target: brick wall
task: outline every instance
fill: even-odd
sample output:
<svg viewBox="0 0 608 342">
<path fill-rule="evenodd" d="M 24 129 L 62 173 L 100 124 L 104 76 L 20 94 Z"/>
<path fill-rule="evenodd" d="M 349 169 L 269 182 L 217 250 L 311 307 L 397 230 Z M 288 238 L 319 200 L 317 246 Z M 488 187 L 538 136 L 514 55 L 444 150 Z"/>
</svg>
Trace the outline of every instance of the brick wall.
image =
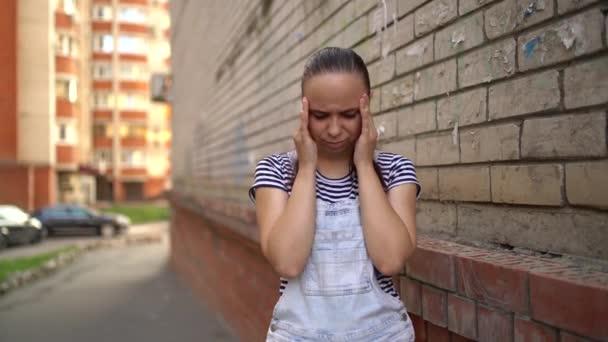
<svg viewBox="0 0 608 342">
<path fill-rule="evenodd" d="M 423 237 L 417 253 L 401 276 L 403 286 L 414 288 L 405 301 L 419 300 L 417 324 L 430 340 L 455 333 L 472 339 L 493 340 L 497 330 L 507 340 L 526 340 L 530 333 L 566 341 L 570 333 L 598 340 L 608 339 L 608 335 L 592 317 L 606 317 L 606 312 L 587 304 L 578 312 L 576 302 L 562 301 L 560 318 L 545 304 L 561 298 L 555 293 L 538 290 L 538 286 L 575 291 L 582 302 L 608 304 L 606 284 L 601 272 L 578 266 L 608 262 L 608 169 L 607 146 L 608 62 L 605 9 L 602 1 L 548 0 L 431 0 L 229 1 L 220 5 L 172 0 L 173 139 L 172 168 L 175 194 L 188 199 L 204 212 L 219 212 L 240 224 L 223 224 L 221 229 L 255 235 L 252 207 L 246 195 L 256 161 L 268 154 L 292 149 L 291 134 L 296 126 L 302 64 L 313 51 L 328 44 L 355 48 L 369 65 L 373 90 L 372 104 L 376 125 L 382 129 L 381 149 L 403 154 L 414 161 L 424 190 L 418 205 L 418 227 Z M 424 242 L 476 248 L 475 253 L 465 255 L 442 245 L 435 258 L 420 257 L 430 248 Z M 426 278 L 410 271 L 410 265 L 421 258 L 435 274 Z M 559 270 L 546 277 L 534 263 L 548 260 Z M 574 270 L 586 280 L 573 281 L 565 270 Z M 514 285 L 505 289 L 495 289 L 496 283 Z M 466 267 L 480 267 L 481 277 Z M 188 227 L 208 231 L 206 225 Z"/>
</svg>

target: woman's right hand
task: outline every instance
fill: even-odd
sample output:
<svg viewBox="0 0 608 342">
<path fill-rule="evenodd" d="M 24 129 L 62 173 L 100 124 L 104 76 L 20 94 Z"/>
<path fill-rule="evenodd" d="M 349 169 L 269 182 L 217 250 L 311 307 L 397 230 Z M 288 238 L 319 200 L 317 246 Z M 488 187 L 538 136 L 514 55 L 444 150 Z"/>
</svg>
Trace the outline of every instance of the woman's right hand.
<svg viewBox="0 0 608 342">
<path fill-rule="evenodd" d="M 299 169 L 309 168 L 314 171 L 317 165 L 317 146 L 311 136 L 308 128 L 309 116 L 309 104 L 307 98 L 303 97 L 302 100 L 302 109 L 300 113 L 300 127 L 295 132 L 293 136 L 298 158 Z"/>
</svg>

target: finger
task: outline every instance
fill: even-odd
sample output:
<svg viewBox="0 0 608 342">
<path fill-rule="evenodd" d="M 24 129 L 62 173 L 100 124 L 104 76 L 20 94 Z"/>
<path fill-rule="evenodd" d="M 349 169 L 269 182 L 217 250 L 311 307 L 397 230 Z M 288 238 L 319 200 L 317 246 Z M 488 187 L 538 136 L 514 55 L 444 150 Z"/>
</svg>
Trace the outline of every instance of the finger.
<svg viewBox="0 0 608 342">
<path fill-rule="evenodd" d="M 301 130 L 304 136 L 310 136 L 308 128 L 309 122 L 309 109 L 308 111 L 309 106 L 307 98 L 303 97 L 302 100 L 301 122 Z"/>
<path fill-rule="evenodd" d="M 366 95 L 363 95 L 360 99 L 360 103 L 361 125 L 361 135 L 366 137 L 369 133 L 369 108 L 367 104 L 366 103 Z"/>
</svg>

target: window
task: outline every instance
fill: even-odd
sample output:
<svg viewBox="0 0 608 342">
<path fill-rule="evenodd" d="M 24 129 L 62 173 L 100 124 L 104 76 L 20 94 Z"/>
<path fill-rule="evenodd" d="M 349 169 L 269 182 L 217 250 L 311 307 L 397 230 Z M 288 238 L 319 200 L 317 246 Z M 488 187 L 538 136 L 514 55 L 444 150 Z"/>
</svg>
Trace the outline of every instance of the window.
<svg viewBox="0 0 608 342">
<path fill-rule="evenodd" d="M 94 63 L 92 69 L 93 67 L 93 78 L 98 79 L 111 79 L 112 77 L 112 68 L 111 64 L 107 63 Z"/>
<path fill-rule="evenodd" d="M 148 75 L 146 66 L 141 64 L 132 64 L 126 63 L 128 64 L 120 64 L 120 78 L 127 80 L 148 80 Z"/>
<path fill-rule="evenodd" d="M 106 5 L 94 5 L 92 9 L 92 18 L 95 20 L 105 21 L 109 21 L 112 20 L 113 16 L 112 9 L 110 6 Z"/>
<path fill-rule="evenodd" d="M 55 89 L 56 93 L 56 97 L 65 99 L 74 104 L 77 100 L 77 85 L 76 80 L 72 79 L 56 79 Z"/>
<path fill-rule="evenodd" d="M 57 142 L 65 144 L 77 144 L 77 134 L 75 125 L 71 122 L 67 122 L 57 122 Z"/>
<path fill-rule="evenodd" d="M 112 107 L 113 103 L 113 97 L 111 93 L 99 92 L 97 92 L 93 94 L 93 104 L 95 109 L 108 109 Z"/>
<path fill-rule="evenodd" d="M 147 128 L 146 124 L 138 123 L 131 123 L 129 124 L 123 124 L 121 130 L 121 134 L 123 137 L 138 138 L 145 138 L 147 133 Z"/>
<path fill-rule="evenodd" d="M 103 35 L 98 35 L 94 36 L 93 40 L 93 49 L 95 52 L 112 53 L 114 44 L 113 40 L 113 36 L 110 34 L 101 34 Z"/>
<path fill-rule="evenodd" d="M 119 11 L 119 21 L 123 22 L 134 23 L 145 23 L 147 20 L 147 14 L 145 9 L 137 7 L 122 7 Z"/>
<path fill-rule="evenodd" d="M 78 46 L 77 42 L 75 38 L 68 34 L 62 33 L 57 33 L 55 39 L 55 54 L 61 56 L 76 57 L 78 54 Z"/>
<path fill-rule="evenodd" d="M 110 123 L 102 122 L 97 122 L 93 124 L 93 133 L 94 137 L 101 138 L 111 138 L 112 136 L 112 126 Z"/>
<path fill-rule="evenodd" d="M 77 8 L 76 4 L 76 0 L 58 0 L 57 7 L 58 9 L 62 10 L 65 14 L 70 15 L 70 16 L 75 14 Z"/>
<path fill-rule="evenodd" d="M 135 110 L 146 110 L 148 105 L 148 99 L 146 95 L 139 93 L 129 93 L 125 94 L 121 94 L 118 105 L 120 109 Z"/>
<path fill-rule="evenodd" d="M 128 167 L 133 167 L 144 166 L 145 164 L 145 156 L 143 152 L 144 151 L 136 150 L 123 150 L 121 153 L 121 164 Z"/>
<path fill-rule="evenodd" d="M 139 54 L 148 54 L 148 46 L 147 41 L 144 37 L 128 36 L 119 36 L 118 41 L 118 50 L 120 53 Z"/>
<path fill-rule="evenodd" d="M 94 158 L 95 162 L 97 165 L 102 164 L 112 164 L 112 151 L 110 150 L 96 150 L 94 153 Z"/>
</svg>

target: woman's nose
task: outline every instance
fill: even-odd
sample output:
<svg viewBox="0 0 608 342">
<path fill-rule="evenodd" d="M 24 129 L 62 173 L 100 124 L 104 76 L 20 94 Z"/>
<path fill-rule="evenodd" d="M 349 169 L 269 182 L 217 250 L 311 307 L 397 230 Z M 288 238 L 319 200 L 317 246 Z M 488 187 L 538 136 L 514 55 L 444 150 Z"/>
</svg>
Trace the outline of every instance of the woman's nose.
<svg viewBox="0 0 608 342">
<path fill-rule="evenodd" d="M 341 131 L 341 127 L 340 123 L 339 118 L 335 117 L 331 117 L 329 121 L 328 134 L 331 136 L 337 136 L 339 135 Z"/>
</svg>

